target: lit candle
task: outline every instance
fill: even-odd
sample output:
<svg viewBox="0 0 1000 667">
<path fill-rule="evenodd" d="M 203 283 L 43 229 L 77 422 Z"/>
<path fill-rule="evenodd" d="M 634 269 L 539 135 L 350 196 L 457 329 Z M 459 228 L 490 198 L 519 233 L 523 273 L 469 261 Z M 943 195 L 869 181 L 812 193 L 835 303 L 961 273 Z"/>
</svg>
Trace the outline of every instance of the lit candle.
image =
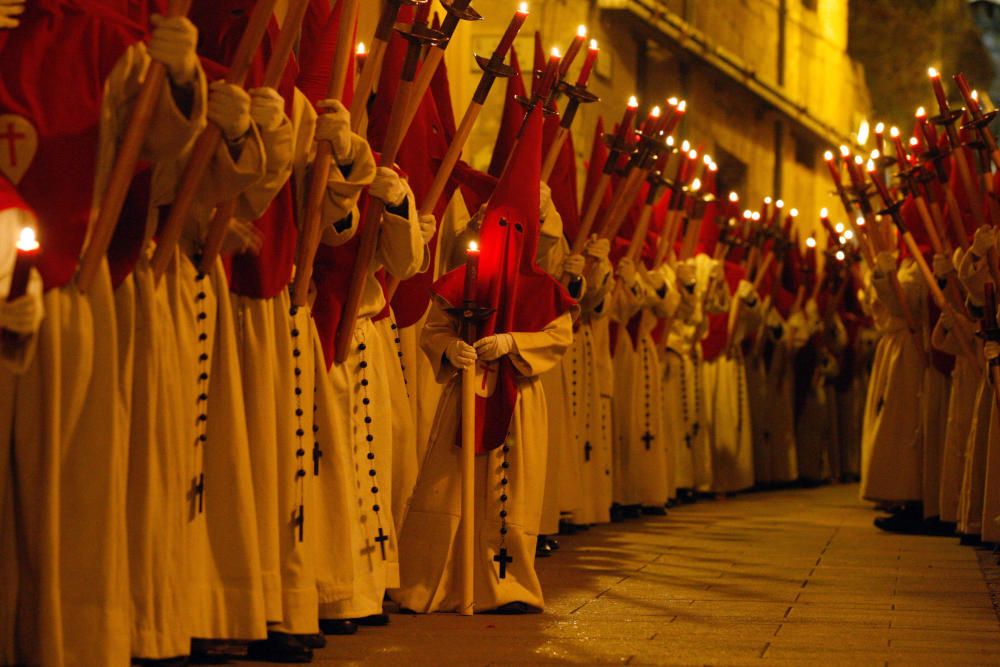
<svg viewBox="0 0 1000 667">
<path fill-rule="evenodd" d="M 928 121 L 925 109 L 921 106 L 917 110 L 915 114 L 916 119 L 929 149 L 936 147 L 938 138 L 936 130 Z"/>
<path fill-rule="evenodd" d="M 673 113 L 667 120 L 666 124 L 662 130 L 664 134 L 672 134 L 674 130 L 680 122 L 686 112 L 686 100 L 680 100 L 673 108 Z"/>
<path fill-rule="evenodd" d="M 509 23 L 507 28 L 494 52 L 502 61 L 506 56 L 525 21 L 528 15 L 528 6 L 527 2 L 522 2 Z"/>
<path fill-rule="evenodd" d="M 884 138 L 884 131 L 885 127 L 883 122 L 878 122 L 875 128 L 875 132 L 876 146 L 879 152 L 883 154 L 885 153 Z"/>
<path fill-rule="evenodd" d="M 657 105 L 652 108 L 639 130 L 639 133 L 645 135 L 652 135 L 655 131 L 662 113 L 661 108 Z"/>
<path fill-rule="evenodd" d="M 638 99 L 634 96 L 630 96 L 616 134 L 616 145 L 624 145 L 628 138 L 638 111 Z"/>
<path fill-rule="evenodd" d="M 597 40 L 592 39 L 586 56 L 578 77 L 576 84 L 577 87 L 586 87 L 589 77 L 598 57 L 599 51 Z"/>
<path fill-rule="evenodd" d="M 579 25 L 577 31 L 576 35 L 568 47 L 560 65 L 559 72 L 560 79 L 564 78 L 587 38 L 587 29 L 585 25 Z"/>
<path fill-rule="evenodd" d="M 10 285 L 6 299 L 7 303 L 13 301 L 23 296 L 27 288 L 30 272 L 36 263 L 40 247 L 36 239 L 35 229 L 29 227 L 22 227 L 16 246 L 17 251 Z M 5 329 L 4 328 L 2 337 L 5 343 L 12 344 L 17 342 L 18 335 Z"/>
<path fill-rule="evenodd" d="M 537 95 L 537 99 L 542 100 L 547 100 L 555 83 L 559 70 L 561 58 L 559 50 L 554 47 L 551 51 L 550 57 L 542 76 Z"/>
<path fill-rule="evenodd" d="M 975 91 L 972 91 L 964 74 L 960 73 L 953 77 L 959 89 L 959 90 L 971 112 L 974 118 L 978 118 L 982 116 L 982 111 L 976 98 Z"/>
<path fill-rule="evenodd" d="M 466 270 L 464 286 L 464 300 L 466 306 L 473 305 L 476 303 L 480 249 L 476 241 L 469 241 L 466 251 Z"/>
<path fill-rule="evenodd" d="M 862 171 L 862 165 L 864 164 L 864 160 L 859 156 L 855 156 L 854 160 L 848 162 L 848 168 L 852 183 L 856 188 L 862 188 L 864 179 Z"/>
<path fill-rule="evenodd" d="M 357 69 L 359 72 L 363 69 L 365 62 L 367 58 L 367 50 L 364 42 L 359 42 L 356 48 L 355 59 Z"/>
<path fill-rule="evenodd" d="M 824 154 L 824 158 L 835 186 L 838 191 L 843 188 L 840 170 L 834 158 L 834 155 L 832 151 L 827 150 Z"/>
<path fill-rule="evenodd" d="M 886 206 L 891 206 L 893 202 L 891 194 L 873 162 L 869 161 L 867 168 L 871 181 L 875 186 L 881 198 Z"/>
<path fill-rule="evenodd" d="M 930 78 L 936 99 L 941 113 L 943 114 L 947 112 L 949 107 L 946 94 L 945 93 L 939 72 L 935 68 L 931 67 L 928 70 L 928 75 Z"/>
<path fill-rule="evenodd" d="M 896 154 L 897 162 L 901 165 L 905 165 L 909 163 L 908 155 L 903 145 L 898 127 L 893 126 L 890 130 L 890 136 L 893 143 Z"/>
</svg>

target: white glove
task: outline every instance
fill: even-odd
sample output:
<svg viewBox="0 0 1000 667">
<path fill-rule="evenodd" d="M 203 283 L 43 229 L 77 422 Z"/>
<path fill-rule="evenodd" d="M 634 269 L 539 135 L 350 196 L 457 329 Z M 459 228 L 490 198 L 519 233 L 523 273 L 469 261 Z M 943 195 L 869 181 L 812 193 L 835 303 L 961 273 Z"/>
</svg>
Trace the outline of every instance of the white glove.
<svg viewBox="0 0 1000 667">
<path fill-rule="evenodd" d="M 409 193 L 409 189 L 401 177 L 393 170 L 387 167 L 378 167 L 373 181 L 369 187 L 370 195 L 380 200 L 390 207 L 397 207 L 401 205 Z"/>
<path fill-rule="evenodd" d="M 207 116 L 208 120 L 218 125 L 227 140 L 234 141 L 242 137 L 249 131 L 251 119 L 250 112 L 251 101 L 247 92 L 241 87 L 218 80 L 210 84 L 207 108 Z"/>
<path fill-rule="evenodd" d="M 540 201 L 539 205 L 540 219 L 542 220 L 546 219 L 552 205 L 551 189 L 548 184 L 544 182 L 540 182 L 539 185 Z"/>
<path fill-rule="evenodd" d="M 890 252 L 886 251 L 882 251 L 877 254 L 875 261 L 875 268 L 877 272 L 886 275 L 896 272 L 897 265 L 895 256 Z"/>
<path fill-rule="evenodd" d="M 585 266 L 585 259 L 582 255 L 576 254 L 571 254 L 566 256 L 562 264 L 562 272 L 570 275 L 577 279 L 583 273 Z"/>
<path fill-rule="evenodd" d="M 465 369 L 475 364 L 477 357 L 476 349 L 466 343 L 463 340 L 457 339 L 447 346 L 445 353 L 446 358 L 452 365 L 458 369 Z"/>
<path fill-rule="evenodd" d="M 198 32 L 192 22 L 182 16 L 169 18 L 154 14 L 150 20 L 154 27 L 152 33 L 148 51 L 151 58 L 163 63 L 166 67 L 173 82 L 178 85 L 188 85 L 194 80 L 199 66 L 196 51 Z"/>
<path fill-rule="evenodd" d="M 987 362 L 991 362 L 999 358 L 1000 358 L 1000 343 L 993 341 L 987 341 L 984 346 L 984 352 Z"/>
<path fill-rule="evenodd" d="M 696 283 L 696 268 L 691 262 L 683 262 L 678 265 L 675 270 L 677 282 L 682 286 L 690 288 Z"/>
<path fill-rule="evenodd" d="M 26 0 L 0 0 L 0 29 L 12 29 L 17 27 L 20 23 L 18 17 L 25 11 Z"/>
<path fill-rule="evenodd" d="M 603 238 L 597 238 L 595 234 L 587 243 L 584 251 L 586 255 L 600 261 L 607 260 L 610 250 L 610 240 Z"/>
<path fill-rule="evenodd" d="M 986 225 L 977 229 L 974 236 L 971 251 L 978 257 L 985 257 L 991 249 L 996 248 L 997 235 L 993 227 Z"/>
<path fill-rule="evenodd" d="M 249 253 L 255 255 L 259 254 L 263 245 L 263 235 L 250 221 L 233 218 L 230 222 L 223 242 L 222 253 L 229 256 Z"/>
<path fill-rule="evenodd" d="M 339 101 L 335 99 L 327 99 L 321 101 L 316 105 L 320 111 L 314 135 L 316 141 L 327 141 L 331 144 L 337 163 L 343 165 L 349 164 L 354 160 L 351 127 L 351 116 L 347 108 Z"/>
<path fill-rule="evenodd" d="M 805 315 L 808 320 L 814 323 L 818 322 L 819 318 L 819 312 L 818 305 L 815 300 L 809 299 L 805 305 Z"/>
<path fill-rule="evenodd" d="M 749 304 L 755 301 L 757 297 L 756 292 L 752 284 L 745 280 L 741 280 L 737 286 L 736 297 Z"/>
<path fill-rule="evenodd" d="M 434 216 L 430 214 L 426 214 L 419 217 L 419 228 L 424 245 L 427 245 L 433 237 L 436 231 L 436 220 Z"/>
<path fill-rule="evenodd" d="M 950 273 L 954 272 L 955 267 L 951 259 L 946 255 L 942 253 L 936 253 L 932 259 L 934 275 L 939 279 L 946 277 Z"/>
<path fill-rule="evenodd" d="M 487 336 L 475 342 L 475 350 L 479 359 L 486 361 L 493 361 L 502 357 L 513 351 L 514 347 L 514 340 L 512 335 L 506 333 Z"/>
<path fill-rule="evenodd" d="M 250 90 L 250 115 L 254 123 L 263 131 L 272 132 L 278 129 L 284 122 L 286 118 L 284 106 L 286 102 L 274 88 L 259 87 Z"/>
<path fill-rule="evenodd" d="M 21 335 L 30 335 L 36 333 L 44 316 L 44 305 L 42 297 L 42 280 L 37 270 L 32 269 L 29 275 L 28 287 L 24 295 L 8 302 L 5 298 L 0 300 L 0 327 Z"/>
<path fill-rule="evenodd" d="M 625 257 L 620 260 L 617 268 L 617 272 L 620 278 L 626 283 L 630 284 L 635 281 L 636 273 L 636 269 L 634 261 L 627 257 Z"/>
</svg>

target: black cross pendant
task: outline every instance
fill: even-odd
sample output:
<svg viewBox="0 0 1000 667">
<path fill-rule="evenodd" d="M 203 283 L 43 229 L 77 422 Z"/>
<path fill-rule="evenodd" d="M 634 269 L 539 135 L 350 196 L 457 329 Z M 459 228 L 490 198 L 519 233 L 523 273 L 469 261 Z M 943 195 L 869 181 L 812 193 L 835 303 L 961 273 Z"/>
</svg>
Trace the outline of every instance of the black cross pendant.
<svg viewBox="0 0 1000 667">
<path fill-rule="evenodd" d="M 374 539 L 378 543 L 381 550 L 381 555 L 383 560 L 386 560 L 386 549 L 385 544 L 389 538 L 388 536 L 384 534 L 383 530 L 380 526 L 378 530 L 378 536 Z"/>
<path fill-rule="evenodd" d="M 584 447 L 585 461 L 589 462 L 591 458 L 591 452 L 593 448 L 590 442 L 586 441 Z"/>
<path fill-rule="evenodd" d="M 507 564 L 513 562 L 513 558 L 509 556 L 506 547 L 501 547 L 498 554 L 493 557 L 494 562 L 499 563 L 499 579 L 506 579 Z"/>
<path fill-rule="evenodd" d="M 304 505 L 300 504 L 295 521 L 296 526 L 298 531 L 298 541 L 301 543 L 304 539 Z"/>
<path fill-rule="evenodd" d="M 648 431 L 643 434 L 641 438 L 642 441 L 644 441 L 646 450 L 650 450 L 652 441 L 656 438 Z"/>
<path fill-rule="evenodd" d="M 193 503 L 195 498 L 197 498 L 198 513 L 203 513 L 204 481 L 204 473 L 200 473 L 197 479 L 192 480 L 191 497 Z"/>
<path fill-rule="evenodd" d="M 690 433 L 686 433 L 684 437 L 685 443 L 686 443 L 686 447 L 690 449 L 691 448 L 692 436 Z"/>
<path fill-rule="evenodd" d="M 314 467 L 314 476 L 319 476 L 320 460 L 323 454 L 318 442 L 315 442 L 312 454 L 313 461 Z"/>
</svg>

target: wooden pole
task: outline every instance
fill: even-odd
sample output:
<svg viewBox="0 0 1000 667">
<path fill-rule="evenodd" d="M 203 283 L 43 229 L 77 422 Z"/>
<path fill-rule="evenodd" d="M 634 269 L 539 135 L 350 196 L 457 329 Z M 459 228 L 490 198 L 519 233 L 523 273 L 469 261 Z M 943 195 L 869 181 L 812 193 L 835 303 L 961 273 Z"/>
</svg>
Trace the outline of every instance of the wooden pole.
<svg viewBox="0 0 1000 667">
<path fill-rule="evenodd" d="M 292 304 L 301 308 L 308 304 L 308 297 L 313 271 L 314 260 L 320 242 L 322 227 L 322 207 L 326 194 L 333 157 L 332 145 L 326 141 L 317 143 L 305 204 L 305 211 L 297 251 L 295 276 L 292 288 Z M 343 3 L 341 10 L 340 32 L 334 56 L 330 80 L 327 91 L 327 98 L 343 99 L 351 53 L 352 42 L 350 37 L 353 33 L 359 9 L 360 0 L 339 0 Z"/>
<path fill-rule="evenodd" d="M 461 562 L 461 602 L 460 614 L 469 616 L 474 614 L 474 569 L 475 547 L 474 525 L 475 509 L 475 456 L 476 414 L 476 363 L 462 371 L 462 436 L 461 459 L 461 520 L 460 524 Z"/>
<path fill-rule="evenodd" d="M 352 130 L 357 133 L 363 134 L 360 130 L 367 125 L 367 110 L 369 98 L 380 76 L 389 42 L 392 36 L 392 32 L 402 3 L 401 0 L 388 0 L 388 4 L 384 8 L 375 32 L 369 53 L 362 68 L 361 74 L 356 84 L 350 112 L 351 116 Z"/>
<path fill-rule="evenodd" d="M 309 0 L 292 0 L 280 31 L 274 45 L 274 49 L 266 68 L 260 87 L 276 89 L 280 83 L 286 68 L 294 46 L 298 39 L 302 24 L 309 5 Z M 237 206 L 237 200 L 233 199 L 216 207 L 202 250 L 200 267 L 202 272 L 208 273 L 219 255 Z"/>
<path fill-rule="evenodd" d="M 172 257 L 203 177 L 222 138 L 221 128 L 210 122 L 198 138 L 186 165 L 167 219 L 162 228 L 158 244 L 151 262 L 155 279 L 159 281 Z M 258 0 L 253 9 L 246 29 L 241 38 L 225 81 L 235 85 L 243 85 L 252 60 L 265 34 L 277 0 Z"/>
<path fill-rule="evenodd" d="M 335 361 L 342 364 L 348 356 L 371 263 L 376 251 L 381 221 L 385 208 L 384 203 L 371 196 L 360 229 L 360 241 L 352 271 L 352 275 L 335 338 Z M 404 126 L 408 104 L 413 93 L 414 78 L 421 45 L 419 40 L 411 39 L 403 68 L 402 76 L 393 105 L 389 120 L 380 160 L 382 166 L 393 166 L 407 130 Z"/>
<path fill-rule="evenodd" d="M 137 96 L 114 163 L 110 173 L 98 214 L 90 233 L 90 238 L 81 260 L 77 281 L 77 287 L 81 293 L 86 293 L 92 284 L 98 269 L 107 252 L 131 183 L 167 74 L 165 64 L 154 60 L 148 66 L 145 78 Z M 191 0 L 171 0 L 166 13 L 168 17 L 186 16 L 191 6 Z"/>
<path fill-rule="evenodd" d="M 569 136 L 570 132 L 569 128 L 564 127 L 560 127 L 557 132 L 542 165 L 541 174 L 541 182 L 548 182 L 557 163 L 563 148 Z"/>
</svg>

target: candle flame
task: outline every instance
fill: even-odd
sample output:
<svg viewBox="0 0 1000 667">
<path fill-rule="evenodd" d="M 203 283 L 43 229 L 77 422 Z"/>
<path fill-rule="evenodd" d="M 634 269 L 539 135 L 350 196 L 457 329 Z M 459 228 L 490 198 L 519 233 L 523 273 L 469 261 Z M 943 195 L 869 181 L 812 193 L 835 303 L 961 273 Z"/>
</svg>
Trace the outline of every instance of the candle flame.
<svg viewBox="0 0 1000 667">
<path fill-rule="evenodd" d="M 743 211 L 743 218 L 746 220 L 750 220 L 753 214 L 752 213 L 749 209 Z"/>
<path fill-rule="evenodd" d="M 680 113 L 684 113 L 686 110 L 686 100 L 682 100 L 678 103 L 676 111 Z"/>
<path fill-rule="evenodd" d="M 589 48 L 591 51 L 595 51 L 599 50 L 598 41 L 595 39 L 591 39 L 589 43 Z"/>
<path fill-rule="evenodd" d="M 364 42 L 358 42 L 356 50 L 356 55 L 361 56 L 366 55 L 367 51 L 366 47 Z"/>
<path fill-rule="evenodd" d="M 854 237 L 854 232 L 851 230 L 845 230 L 843 234 L 843 237 L 848 241 L 853 239 Z"/>
<path fill-rule="evenodd" d="M 927 71 L 929 77 L 932 78 L 938 78 L 940 75 L 938 71 L 933 67 L 929 67 Z"/>
<path fill-rule="evenodd" d="M 841 145 L 839 149 L 840 151 L 841 156 L 845 158 L 849 156 L 850 154 L 850 149 L 845 145 Z"/>
<path fill-rule="evenodd" d="M 860 156 L 855 156 L 854 160 L 855 164 L 860 165 L 864 164 L 864 159 Z"/>
<path fill-rule="evenodd" d="M 866 163 L 866 168 L 868 172 L 872 173 L 876 171 L 876 166 L 874 160 L 868 160 L 867 165 Z"/>
<path fill-rule="evenodd" d="M 558 47 L 553 47 L 551 50 L 550 54 L 552 58 L 561 59 L 561 53 Z"/>
<path fill-rule="evenodd" d="M 761 217 L 761 213 L 754 211 L 751 216 L 752 221 L 757 222 L 759 221 Z"/>
<path fill-rule="evenodd" d="M 704 165 L 710 168 L 714 163 L 714 162 L 709 154 L 705 154 L 703 157 L 703 161 Z"/>
<path fill-rule="evenodd" d="M 695 150 L 693 149 L 689 151 L 688 156 L 691 161 L 697 160 L 698 154 L 699 153 Z"/>
<path fill-rule="evenodd" d="M 869 137 L 870 131 L 870 127 L 869 123 L 867 119 L 863 119 L 859 125 L 859 129 L 857 135 L 857 141 L 859 145 L 865 145 Z"/>
<path fill-rule="evenodd" d="M 912 147 L 918 146 L 919 144 L 919 140 L 915 137 L 911 137 L 909 141 L 909 145 Z"/>
<path fill-rule="evenodd" d="M 856 225 L 859 227 L 864 227 L 866 223 L 864 218 L 863 216 L 859 216 L 856 221 Z"/>
<path fill-rule="evenodd" d="M 845 253 L 842 251 L 837 251 L 835 254 L 836 259 L 839 261 L 844 261 L 845 257 Z"/>
<path fill-rule="evenodd" d="M 782 199 L 778 199 L 775 203 L 776 208 L 781 209 L 784 207 L 785 203 Z"/>
<path fill-rule="evenodd" d="M 824 160 L 828 162 L 832 161 L 834 158 L 833 152 L 829 150 L 828 150 L 824 152 Z"/>
<path fill-rule="evenodd" d="M 673 147 L 675 143 L 674 138 L 672 135 L 668 136 L 666 142 L 668 146 Z"/>
<path fill-rule="evenodd" d="M 662 112 L 660 107 L 658 106 L 654 106 L 651 111 L 650 113 L 654 118 L 658 118 L 660 117 Z"/>
<path fill-rule="evenodd" d="M 922 119 L 927 116 L 926 115 L 926 111 L 924 107 L 920 106 L 921 107 L 918 107 L 915 113 L 915 117 L 921 119 Z"/>
<path fill-rule="evenodd" d="M 739 198 L 738 194 L 734 191 L 732 191 L 731 193 L 730 191 L 728 198 L 730 202 L 734 203 L 738 202 Z"/>
<path fill-rule="evenodd" d="M 883 122 L 877 122 L 875 129 L 875 133 L 878 135 L 884 134 L 885 126 Z"/>
<path fill-rule="evenodd" d="M 577 34 L 576 32 L 578 38 L 586 38 L 587 34 L 587 28 L 584 24 L 579 24 L 577 30 Z"/>
<path fill-rule="evenodd" d="M 627 106 L 632 109 L 638 108 L 638 101 L 636 96 L 633 95 L 628 98 Z"/>
<path fill-rule="evenodd" d="M 978 95 L 978 91 L 974 88 L 971 92 L 971 98 L 974 100 L 978 101 L 979 96 Z"/>
<path fill-rule="evenodd" d="M 870 156 L 869 156 L 871 160 L 878 160 L 881 156 L 881 152 L 877 149 L 873 149 L 870 154 Z"/>
<path fill-rule="evenodd" d="M 835 230 L 838 234 L 842 234 L 845 230 L 845 226 L 843 222 L 838 222 L 835 226 Z"/>
<path fill-rule="evenodd" d="M 769 196 L 765 196 L 763 201 L 766 205 L 770 205 L 772 202 L 773 201 L 771 197 Z"/>
<path fill-rule="evenodd" d="M 700 179 L 696 177 L 692 181 L 690 187 L 690 191 L 697 191 L 701 189 L 702 183 Z"/>
<path fill-rule="evenodd" d="M 806 239 L 806 245 L 811 249 L 816 247 L 817 243 L 815 239 L 816 238 L 810 237 Z"/>
<path fill-rule="evenodd" d="M 900 132 L 898 128 L 898 127 L 893 126 L 890 130 L 890 136 L 894 139 L 899 137 L 900 136 Z"/>
<path fill-rule="evenodd" d="M 521 2 L 518 8 L 517 13 L 522 14 L 529 14 L 529 6 L 527 2 Z"/>
<path fill-rule="evenodd" d="M 477 242 L 473 240 L 468 243 L 468 248 L 467 248 L 469 252 L 478 252 L 479 250 L 479 246 Z"/>
<path fill-rule="evenodd" d="M 21 251 L 28 252 L 38 251 L 39 247 L 39 243 L 37 242 L 35 228 L 25 226 L 20 231 L 19 238 L 16 244 L 17 249 Z"/>
<path fill-rule="evenodd" d="M 797 208 L 791 208 L 789 212 L 789 216 L 793 218 L 796 218 L 799 214 L 799 212 Z"/>
<path fill-rule="evenodd" d="M 667 101 L 669 105 L 673 107 L 677 107 L 679 103 L 679 101 L 677 97 L 669 97 Z"/>
<path fill-rule="evenodd" d="M 829 213 L 828 209 L 824 207 L 825 208 L 821 208 L 820 213 L 820 218 L 822 219 L 826 219 L 829 217 Z"/>
<path fill-rule="evenodd" d="M 684 140 L 681 145 L 681 148 L 682 152 L 686 153 L 692 149 L 688 140 Z"/>
</svg>

